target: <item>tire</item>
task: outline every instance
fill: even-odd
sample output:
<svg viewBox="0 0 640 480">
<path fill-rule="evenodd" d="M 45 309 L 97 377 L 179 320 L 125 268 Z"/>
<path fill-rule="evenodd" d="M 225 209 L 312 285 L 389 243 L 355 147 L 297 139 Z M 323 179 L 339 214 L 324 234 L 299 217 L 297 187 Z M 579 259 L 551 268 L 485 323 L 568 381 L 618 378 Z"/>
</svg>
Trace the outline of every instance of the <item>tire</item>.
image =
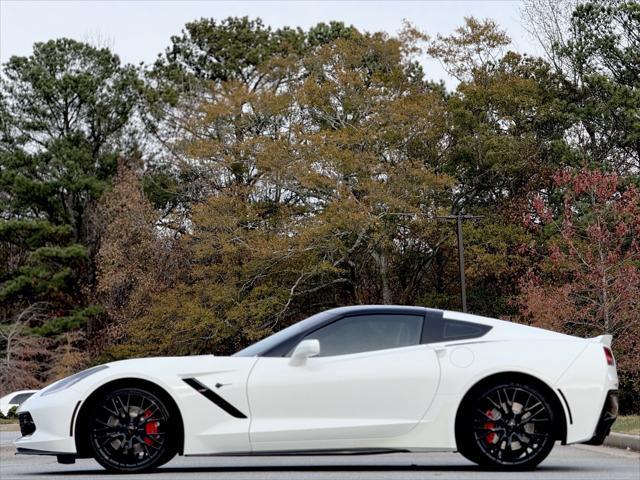
<svg viewBox="0 0 640 480">
<path fill-rule="evenodd" d="M 88 442 L 94 459 L 107 470 L 118 473 L 134 473 L 152 470 L 171 460 L 177 454 L 177 432 L 175 415 L 173 415 L 167 401 L 163 401 L 163 392 L 147 388 L 124 387 L 103 393 L 91 404 L 86 432 Z"/>
<path fill-rule="evenodd" d="M 522 382 L 512 382 L 498 381 L 475 390 L 463 401 L 456 423 L 456 437 L 459 452 L 471 461 L 485 467 L 514 470 L 530 470 L 534 468 L 547 457 L 554 445 L 556 437 L 556 416 L 551 401 L 543 390 L 536 386 Z"/>
</svg>

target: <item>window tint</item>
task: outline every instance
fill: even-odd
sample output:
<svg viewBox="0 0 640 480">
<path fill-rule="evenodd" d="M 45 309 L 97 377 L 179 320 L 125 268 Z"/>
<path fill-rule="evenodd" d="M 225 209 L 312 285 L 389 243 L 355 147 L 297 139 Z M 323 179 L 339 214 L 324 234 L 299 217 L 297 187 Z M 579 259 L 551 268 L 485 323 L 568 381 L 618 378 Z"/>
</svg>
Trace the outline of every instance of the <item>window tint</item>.
<svg viewBox="0 0 640 480">
<path fill-rule="evenodd" d="M 317 339 L 320 343 L 320 356 L 330 356 L 410 346 L 419 344 L 422 330 L 423 317 L 418 315 L 381 314 L 346 317 L 307 335 L 304 339 Z"/>
<path fill-rule="evenodd" d="M 14 396 L 9 402 L 9 404 L 20 405 L 29 398 L 29 397 L 33 395 L 33 393 L 24 393 Z"/>
<path fill-rule="evenodd" d="M 444 323 L 443 341 L 474 338 L 482 336 L 492 328 L 490 327 L 479 324 L 468 322 L 452 320 L 445 320 Z"/>
<path fill-rule="evenodd" d="M 491 330 L 491 326 L 465 321 L 446 319 L 441 316 L 433 315 L 431 316 L 427 315 L 423 338 L 423 343 L 431 343 L 469 339 L 481 337 Z"/>
</svg>

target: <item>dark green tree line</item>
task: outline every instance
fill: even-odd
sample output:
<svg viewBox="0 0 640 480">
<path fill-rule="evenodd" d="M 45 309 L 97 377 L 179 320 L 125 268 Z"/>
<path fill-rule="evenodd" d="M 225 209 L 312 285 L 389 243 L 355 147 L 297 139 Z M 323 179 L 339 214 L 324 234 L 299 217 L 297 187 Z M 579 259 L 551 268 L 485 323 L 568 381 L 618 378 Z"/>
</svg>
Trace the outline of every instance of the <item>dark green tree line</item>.
<svg viewBox="0 0 640 480">
<path fill-rule="evenodd" d="M 60 39 L 34 45 L 34 53 L 29 57 L 13 57 L 4 65 L 0 88 L 0 126 L 2 138 L 0 144 L 0 300 L 3 319 L 11 319 L 35 302 L 45 302 L 49 313 L 30 326 L 40 335 L 53 335 L 83 327 L 100 313 L 102 307 L 92 302 L 91 291 L 94 280 L 94 254 L 99 241 L 100 226 L 92 224 L 91 211 L 108 186 L 115 171 L 117 157 L 127 150 L 127 129 L 138 98 L 139 82 L 136 72 L 130 67 L 121 66 L 117 56 L 105 49 L 97 49 L 70 39 Z"/>
</svg>

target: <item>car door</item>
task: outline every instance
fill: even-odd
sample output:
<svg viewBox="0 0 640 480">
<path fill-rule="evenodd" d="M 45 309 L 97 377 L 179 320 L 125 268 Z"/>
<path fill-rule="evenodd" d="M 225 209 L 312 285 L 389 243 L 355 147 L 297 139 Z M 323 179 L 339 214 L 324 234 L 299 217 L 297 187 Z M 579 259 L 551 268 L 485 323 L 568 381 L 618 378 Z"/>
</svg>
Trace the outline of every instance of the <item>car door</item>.
<svg viewBox="0 0 640 480">
<path fill-rule="evenodd" d="M 249 434 L 250 412 L 247 400 L 246 387 L 249 373 L 257 361 L 256 357 L 217 357 L 211 356 L 183 357 L 174 366 L 166 365 L 165 370 L 175 369 L 179 382 L 175 389 L 180 395 L 181 413 L 185 427 L 185 438 L 184 451 L 191 455 L 216 454 L 226 452 L 245 452 L 250 450 Z"/>
<path fill-rule="evenodd" d="M 374 448 L 381 442 L 375 439 L 395 437 L 409 432 L 426 413 L 436 393 L 440 375 L 439 362 L 433 348 L 420 343 L 424 319 L 423 315 L 387 314 L 370 314 L 345 317 L 306 335 L 305 339 L 317 339 L 320 343 L 320 354 L 294 366 L 288 357 L 260 357 L 250 375 L 248 383 L 249 404 L 251 411 L 250 438 L 252 450 L 257 451 Z"/>
</svg>

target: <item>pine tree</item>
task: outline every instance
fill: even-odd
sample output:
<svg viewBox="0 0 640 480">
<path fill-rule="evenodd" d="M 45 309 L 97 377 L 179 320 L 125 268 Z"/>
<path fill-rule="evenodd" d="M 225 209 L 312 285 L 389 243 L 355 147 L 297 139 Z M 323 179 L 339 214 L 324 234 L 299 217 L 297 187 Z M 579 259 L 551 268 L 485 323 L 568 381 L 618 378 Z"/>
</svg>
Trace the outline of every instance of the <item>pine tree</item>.
<svg viewBox="0 0 640 480">
<path fill-rule="evenodd" d="M 121 66 L 118 58 L 106 49 L 99 49 L 66 38 L 35 44 L 32 56 L 13 57 L 4 65 L 0 88 L 0 297 L 3 318 L 10 318 L 32 301 L 46 300 L 51 308 L 49 319 L 35 328 L 39 334 L 54 334 L 82 325 L 101 310 L 87 303 L 87 289 L 93 282 L 93 262 L 98 236 L 95 226 L 90 223 L 92 206 L 112 181 L 119 152 L 125 148 L 126 131 L 138 97 L 138 79 L 133 67 Z"/>
</svg>

